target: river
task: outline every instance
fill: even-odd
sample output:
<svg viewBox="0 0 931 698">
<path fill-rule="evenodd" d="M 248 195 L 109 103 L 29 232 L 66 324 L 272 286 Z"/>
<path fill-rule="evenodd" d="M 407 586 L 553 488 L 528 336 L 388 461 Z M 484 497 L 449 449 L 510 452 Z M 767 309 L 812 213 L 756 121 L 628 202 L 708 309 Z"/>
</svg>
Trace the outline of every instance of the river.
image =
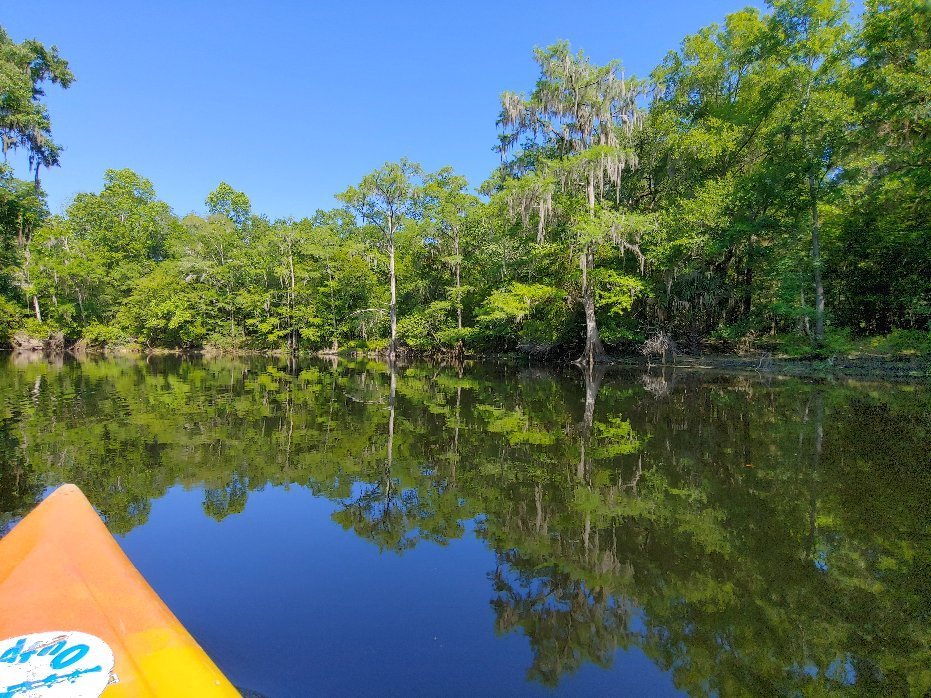
<svg viewBox="0 0 931 698">
<path fill-rule="evenodd" d="M 931 688 L 931 391 L 926 384 L 809 380 L 656 368 L 553 369 L 521 363 L 411 364 L 394 369 L 374 361 L 176 358 L 26 361 L 0 355 L 0 531 L 8 529 L 58 483 L 74 482 L 84 489 L 129 557 L 233 682 L 260 695 L 677 695 L 920 694 Z"/>
</svg>

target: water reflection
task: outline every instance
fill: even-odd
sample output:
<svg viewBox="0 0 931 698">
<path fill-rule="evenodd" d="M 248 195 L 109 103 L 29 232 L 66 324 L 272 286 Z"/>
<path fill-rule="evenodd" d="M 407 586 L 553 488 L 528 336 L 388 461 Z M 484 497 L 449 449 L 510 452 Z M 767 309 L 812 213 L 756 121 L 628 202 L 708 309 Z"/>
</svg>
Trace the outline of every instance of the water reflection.
<svg viewBox="0 0 931 698">
<path fill-rule="evenodd" d="M 924 386 L 828 384 L 781 379 L 598 369 L 589 374 L 505 365 L 386 365 L 375 362 L 204 361 L 154 358 L 4 365 L 0 370 L 0 526 L 9 526 L 51 486 L 67 480 L 79 484 L 118 534 L 146 524 L 153 501 L 175 484 L 203 488 L 203 512 L 219 522 L 248 508 L 250 492 L 268 486 L 301 486 L 335 504 L 333 521 L 385 551 L 401 555 L 420 545 L 445 545 L 474 531 L 495 554 L 487 585 L 497 633 L 526 635 L 532 652 L 527 678 L 552 687 L 584 665 L 610 666 L 618 649 L 639 648 L 685 691 L 700 695 L 829 693 L 852 687 L 864 693 L 920 694 L 931 687 L 931 629 L 931 396 Z"/>
</svg>

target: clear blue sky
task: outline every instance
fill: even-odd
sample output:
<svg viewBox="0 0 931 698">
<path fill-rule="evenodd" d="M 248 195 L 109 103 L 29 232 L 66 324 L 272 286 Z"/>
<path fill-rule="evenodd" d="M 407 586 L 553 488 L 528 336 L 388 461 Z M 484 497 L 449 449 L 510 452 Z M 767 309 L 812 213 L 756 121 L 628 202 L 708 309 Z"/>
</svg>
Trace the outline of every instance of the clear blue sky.
<svg viewBox="0 0 931 698">
<path fill-rule="evenodd" d="M 20 0 L 3 4 L 0 22 L 16 40 L 33 37 L 58 47 L 78 78 L 69 90 L 50 89 L 48 98 L 55 137 L 65 148 L 60 169 L 42 173 L 52 212 L 58 212 L 76 192 L 100 190 L 104 169 L 130 167 L 153 181 L 158 193 L 179 214 L 202 209 L 205 196 L 223 179 L 250 196 L 255 211 L 275 217 L 300 217 L 336 205 L 333 195 L 386 161 L 406 156 L 432 169 L 451 164 L 477 187 L 497 163 L 495 119 L 502 90 L 529 91 L 536 77 L 531 49 L 564 38 L 599 62 L 619 57 L 630 74 L 645 75 L 686 35 L 750 3 L 745 0 L 572 0 L 433 2 L 178 0 L 143 2 L 84 0 Z"/>
</svg>

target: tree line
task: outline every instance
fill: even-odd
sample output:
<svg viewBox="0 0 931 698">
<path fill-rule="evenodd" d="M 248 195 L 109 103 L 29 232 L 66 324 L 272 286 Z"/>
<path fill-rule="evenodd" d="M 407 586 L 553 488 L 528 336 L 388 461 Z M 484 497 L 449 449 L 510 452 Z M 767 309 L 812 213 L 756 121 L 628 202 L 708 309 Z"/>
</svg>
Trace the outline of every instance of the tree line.
<svg viewBox="0 0 931 698">
<path fill-rule="evenodd" d="M 450 167 L 432 173 L 405 159 L 383 165 L 337 195 L 338 206 L 302 219 L 272 220 L 253 211 L 248 196 L 223 182 L 205 199 L 206 214 L 175 215 L 146 178 L 129 170 L 107 170 L 101 192 L 78 194 L 62 215 L 48 215 L 38 170 L 58 165 L 60 153 L 42 97 L 49 83 L 68 88 L 74 77 L 56 49 L 0 34 L 0 133 L 4 151 L 27 152 L 33 181 L 18 180 L 9 165 L 0 165 L 0 342 L 53 336 L 90 345 L 306 351 L 351 348 L 385 351 L 519 351 L 596 363 L 608 354 L 638 349 L 652 336 L 686 351 L 753 347 L 799 354 L 841 351 L 859 336 L 887 336 L 877 346 L 931 349 L 931 12 L 921 0 L 868 0 L 858 19 L 838 0 L 772 0 L 765 11 L 747 7 L 685 38 L 645 80 L 627 75 L 616 60 L 600 66 L 564 41 L 533 51 L 540 74 L 528 93 L 503 92 L 498 120 L 501 163 L 476 190 Z"/>
</svg>

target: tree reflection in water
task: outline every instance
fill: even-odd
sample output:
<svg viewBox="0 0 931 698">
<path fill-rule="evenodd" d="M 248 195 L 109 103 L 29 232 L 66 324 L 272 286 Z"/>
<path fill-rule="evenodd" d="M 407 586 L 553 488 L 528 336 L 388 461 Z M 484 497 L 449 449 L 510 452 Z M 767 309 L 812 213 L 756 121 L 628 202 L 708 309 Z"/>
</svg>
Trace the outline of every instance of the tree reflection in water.
<svg viewBox="0 0 931 698">
<path fill-rule="evenodd" d="M 80 484 L 117 534 L 145 524 L 152 500 L 177 483 L 204 488 L 204 513 L 218 520 L 242 511 L 256 488 L 301 486 L 335 503 L 334 521 L 387 551 L 402 553 L 422 543 L 445 544 L 473 528 L 495 553 L 496 566 L 488 575 L 497 632 L 525 634 L 534 653 L 528 676 L 550 686 L 587 663 L 608 667 L 619 649 L 639 648 L 690 693 L 781 694 L 830 692 L 848 687 L 862 693 L 919 694 L 931 687 L 931 469 L 926 452 L 931 426 L 931 396 L 925 386 L 810 382 L 788 379 L 609 369 L 551 371 L 490 364 L 389 366 L 375 362 L 186 360 L 152 357 L 148 362 L 123 359 L 0 366 L 0 526 L 8 527 L 49 487 L 68 480 Z"/>
</svg>

